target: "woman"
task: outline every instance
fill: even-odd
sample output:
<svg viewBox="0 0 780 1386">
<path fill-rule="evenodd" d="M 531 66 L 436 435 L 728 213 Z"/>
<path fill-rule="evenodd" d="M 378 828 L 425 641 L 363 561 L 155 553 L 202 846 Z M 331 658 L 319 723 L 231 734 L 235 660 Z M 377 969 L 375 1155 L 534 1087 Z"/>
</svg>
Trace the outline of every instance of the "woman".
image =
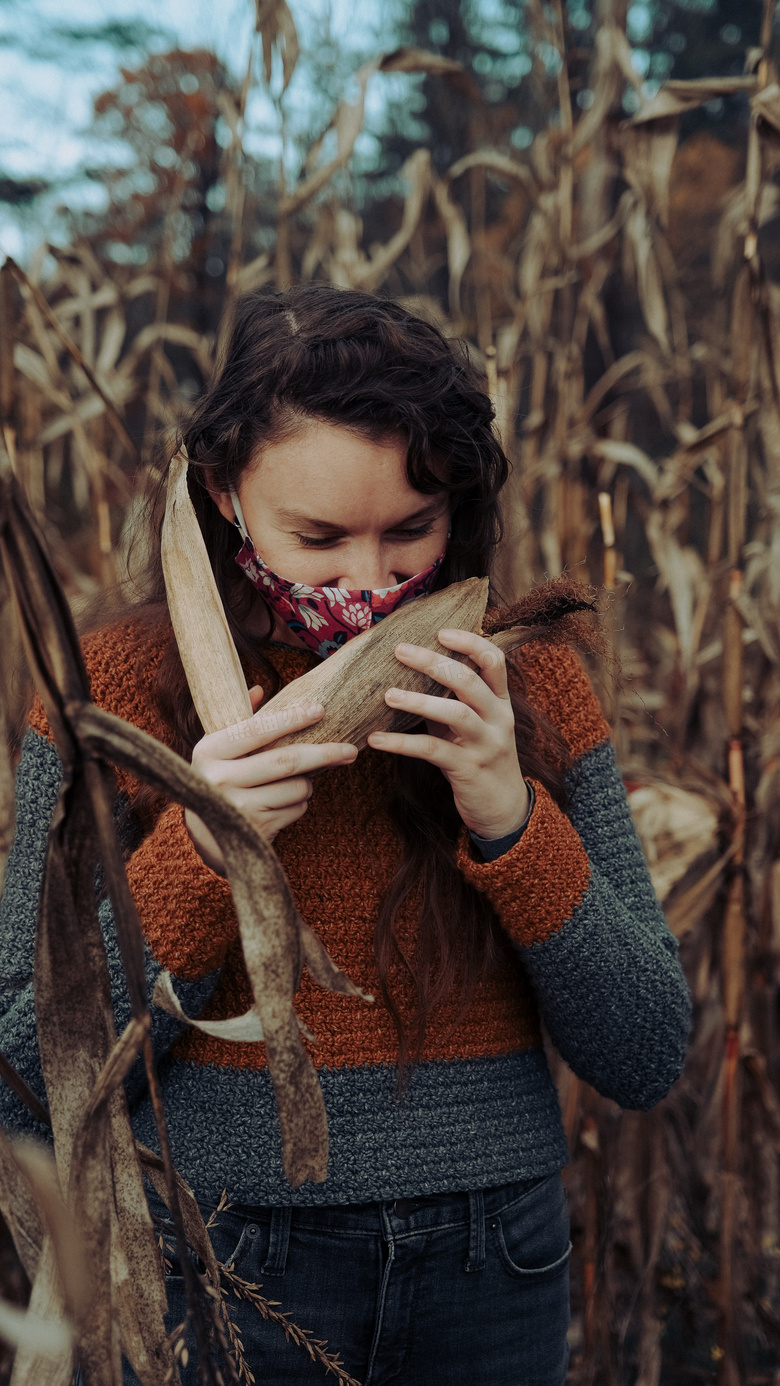
<svg viewBox="0 0 780 1386">
<path fill-rule="evenodd" d="M 277 732 L 261 701 L 404 601 L 490 569 L 507 464 L 491 428 L 492 408 L 467 362 L 436 329 L 391 303 L 353 292 L 309 288 L 240 303 L 222 364 L 182 433 L 190 460 L 190 488 L 257 712 L 249 728 L 202 737 L 167 618 L 158 559 L 147 606 L 86 640 L 85 653 L 95 700 L 175 747 L 273 839 L 301 912 L 351 979 L 378 999 L 373 1007 L 321 990 L 304 974 L 295 1008 L 318 1039 L 311 1049 L 328 1109 L 331 1154 L 327 1180 L 292 1190 L 282 1174 L 276 1113 L 262 1045 L 226 1044 L 152 1011 L 174 1159 L 205 1207 L 230 1198 L 213 1234 L 219 1258 L 330 1345 L 360 1382 L 561 1384 L 566 1374 L 569 1234 L 560 1170 L 567 1158 L 559 1108 L 542 1046 L 541 1021 L 574 1072 L 623 1106 L 646 1109 L 664 1096 L 682 1068 L 689 1021 L 688 991 L 632 825 L 605 722 L 579 660 L 564 644 L 531 644 L 508 668 L 491 643 L 466 631 L 442 631 L 440 644 L 471 657 L 475 671 L 410 645 L 396 650 L 400 664 L 434 672 L 453 697 L 424 697 L 387 689 L 387 702 L 420 717 L 419 732 L 373 735 L 367 752 L 335 744 L 267 750 Z M 221 1018 L 245 1012 L 252 1002 L 219 849 L 200 820 L 119 777 L 129 825 L 127 873 L 145 931 L 150 990 L 160 969 L 170 969 L 186 1013 Z M 18 826 L 2 904 L 3 1050 L 42 1096 L 30 983 L 35 911 L 47 827 L 61 772 L 39 707 L 25 741 L 18 781 Z M 302 1383 L 321 1380 L 324 1372 L 250 1307 L 230 1300 L 257 1379 Z M 120 1026 L 129 1016 L 108 902 L 101 908 Z M 154 1126 L 147 1095 L 129 1085 L 135 1134 L 154 1146 Z M 2 1092 L 5 1125 L 30 1125 L 12 1094 Z M 172 1323 L 184 1316 L 176 1266 L 168 1281 Z M 321 707 L 299 709 L 301 730 L 324 715 Z"/>
</svg>

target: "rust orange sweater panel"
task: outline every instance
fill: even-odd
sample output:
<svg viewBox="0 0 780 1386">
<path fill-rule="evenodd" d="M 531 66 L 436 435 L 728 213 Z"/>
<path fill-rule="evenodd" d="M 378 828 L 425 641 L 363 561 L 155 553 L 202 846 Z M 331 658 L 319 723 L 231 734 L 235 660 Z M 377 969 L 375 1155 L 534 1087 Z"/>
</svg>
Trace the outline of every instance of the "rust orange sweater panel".
<svg viewBox="0 0 780 1386">
<path fill-rule="evenodd" d="M 307 815 L 277 836 L 275 845 L 301 914 L 319 935 L 336 963 L 378 1000 L 371 1009 L 320 989 L 305 972 L 296 1001 L 297 1012 L 318 1038 L 310 1050 L 315 1065 L 333 1067 L 396 1062 L 397 1040 L 391 1018 L 382 1003 L 372 941 L 379 905 L 401 858 L 401 846 L 385 814 L 375 811 L 388 791 L 387 759 L 367 749 L 353 765 L 317 776 Z M 180 806 L 165 806 L 154 827 L 127 863 L 129 881 L 147 941 L 160 964 L 189 981 L 221 968 L 222 972 L 203 1016 L 217 1020 L 245 1012 L 252 1003 L 229 885 L 202 862 L 187 833 Z M 508 934 L 521 944 L 540 941 L 563 926 L 581 900 L 589 879 L 588 861 L 575 830 L 538 783 L 534 812 L 522 838 L 506 856 L 490 863 L 479 860 L 465 830 L 458 852 L 459 867 L 476 888 L 488 896 Z M 432 1019 L 424 1052 L 426 1058 L 465 1058 L 504 1054 L 540 1045 L 537 1003 L 520 962 L 508 941 L 502 961 L 479 985 L 468 1013 L 453 1033 L 454 1006 L 442 1008 Z M 84 653 L 94 701 L 166 742 L 171 735 L 156 711 L 151 693 L 165 638 L 131 617 L 86 639 Z M 609 730 L 579 659 L 566 647 L 533 644 L 525 648 L 518 666 L 528 698 L 561 732 L 575 760 L 607 739 Z M 265 1065 L 264 1046 L 227 1044 L 189 1029 L 176 1044 L 178 1056 L 197 1063 L 253 1069 Z M 313 655 L 277 646 L 265 651 L 285 684 L 313 666 Z M 414 894 L 406 902 L 398 924 L 402 943 L 413 950 L 420 901 Z M 400 969 L 390 982 L 405 1011 L 412 1006 L 411 982 Z M 130 775 L 118 773 L 118 788 L 132 801 L 139 787 Z M 50 733 L 39 702 L 30 723 L 42 736 Z"/>
</svg>

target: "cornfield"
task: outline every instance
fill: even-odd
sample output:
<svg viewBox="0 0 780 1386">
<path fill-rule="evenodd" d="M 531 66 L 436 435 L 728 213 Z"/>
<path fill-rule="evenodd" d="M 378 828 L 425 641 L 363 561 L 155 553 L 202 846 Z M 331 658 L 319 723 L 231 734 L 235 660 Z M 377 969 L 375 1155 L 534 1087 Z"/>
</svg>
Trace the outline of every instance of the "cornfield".
<svg viewBox="0 0 780 1386">
<path fill-rule="evenodd" d="M 273 248 L 255 255 L 248 223 L 242 124 L 250 84 L 281 68 L 280 117 L 297 55 L 296 26 L 284 0 L 257 1 L 260 74 L 252 52 L 238 97 L 224 99 L 233 138 L 223 153 L 228 237 L 223 320 L 242 291 L 316 280 L 393 295 L 469 344 L 494 403 L 497 427 L 512 465 L 495 587 L 508 603 L 542 577 L 564 571 L 598 585 L 613 654 L 594 669 L 658 892 L 680 945 L 695 1004 L 695 1027 L 684 1077 L 651 1114 L 623 1113 L 554 1061 L 572 1159 L 566 1174 L 575 1242 L 570 1380 L 580 1386 L 711 1380 L 722 1386 L 780 1381 L 780 678 L 780 288 L 767 270 L 767 248 L 780 218 L 780 80 L 771 55 L 774 0 L 764 0 L 762 35 L 743 76 L 671 82 L 646 99 L 615 0 L 602 0 L 587 81 L 595 99 L 581 113 L 574 98 L 563 3 L 528 3 L 529 24 L 557 59 L 539 90 L 556 114 L 523 155 L 489 139 L 475 118 L 475 147 L 442 175 L 423 146 L 403 163 L 390 238 L 367 246 L 348 180 L 368 87 L 390 72 L 422 73 L 477 102 L 458 63 L 414 48 L 395 49 L 360 68 L 293 186 L 282 175 L 264 210 L 276 229 Z M 206 1270 L 187 1272 L 205 1382 L 246 1378 L 225 1295 L 243 1294 L 338 1380 L 351 1381 L 339 1363 L 251 1287 L 232 1285 L 216 1262 L 196 1204 L 169 1164 L 162 1104 L 155 1103 L 164 1159 L 134 1150 L 120 1083 L 140 1051 L 156 1094 L 138 927 L 111 824 L 105 765 L 125 765 L 210 821 L 243 894 L 263 901 L 242 917 L 242 938 L 270 929 L 280 949 L 308 948 L 289 923 L 273 854 L 174 755 L 90 705 L 71 620 L 97 595 L 131 601 L 142 503 L 156 480 L 157 441 L 174 433 L 196 380 L 212 372 L 217 339 L 170 314 L 182 267 L 172 251 L 184 184 L 174 181 L 156 260 L 137 272 L 97 257 L 86 241 L 45 249 L 27 270 L 8 260 L 0 273 L 0 397 L 4 443 L 0 490 L 2 668 L 0 674 L 0 863 L 13 839 L 13 763 L 33 680 L 44 701 L 69 777 L 52 829 L 35 986 L 57 1170 L 39 1151 L 0 1139 L 0 1202 L 31 1289 L 29 1320 L 0 1304 L 0 1333 L 18 1346 L 13 1383 L 69 1382 L 76 1348 L 86 1383 L 119 1383 L 116 1332 L 144 1384 L 176 1380 L 183 1339 L 164 1337 L 159 1259 L 141 1190 L 141 1165 L 170 1205 L 180 1244 L 194 1246 Z M 736 92 L 750 105 L 746 142 L 712 208 L 710 258 L 693 271 L 678 204 L 688 167 L 678 128 L 686 111 Z M 119 925 L 134 1020 L 117 1041 L 109 1008 L 91 887 L 101 857 Z M 6 1296 L 25 1297 L 9 1249 Z M 634 116 L 620 113 L 626 85 L 638 93 Z"/>
</svg>

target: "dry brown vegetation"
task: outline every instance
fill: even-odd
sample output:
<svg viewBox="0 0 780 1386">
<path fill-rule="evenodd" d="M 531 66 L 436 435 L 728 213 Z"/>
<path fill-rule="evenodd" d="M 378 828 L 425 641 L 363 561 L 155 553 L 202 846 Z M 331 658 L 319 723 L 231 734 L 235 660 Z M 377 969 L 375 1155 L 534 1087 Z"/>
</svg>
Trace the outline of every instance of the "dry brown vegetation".
<svg viewBox="0 0 780 1386">
<path fill-rule="evenodd" d="M 780 84 L 767 56 L 774 5 L 766 0 L 762 44 L 744 78 L 668 84 L 628 122 L 618 114 L 625 83 L 640 87 L 617 11 L 605 3 L 589 81 L 596 101 L 575 120 L 566 60 L 548 94 L 559 114 L 524 156 L 480 145 L 440 177 L 422 147 L 405 164 L 390 237 L 366 248 L 357 212 L 335 193 L 334 177 L 349 168 L 367 84 L 388 71 L 425 71 L 477 100 L 456 64 L 407 48 L 379 58 L 356 74 L 360 98 L 335 110 L 329 159 L 316 146 L 297 186 L 276 189 L 276 248 L 248 258 L 240 123 L 249 81 L 226 104 L 235 138 L 224 156 L 230 243 L 223 310 L 245 289 L 316 279 L 397 295 L 471 343 L 495 403 L 498 428 L 514 465 L 497 581 L 507 601 L 542 576 L 565 570 L 604 584 L 606 621 L 619 659 L 596 670 L 657 886 L 680 943 L 697 1010 L 687 1070 L 669 1098 L 649 1115 L 622 1113 L 561 1069 L 558 1080 L 573 1160 L 567 1174 L 575 1237 L 572 1381 L 656 1386 L 660 1381 L 776 1382 L 780 1377 L 780 1130 L 778 996 L 780 929 L 780 302 L 772 250 L 778 224 Z M 208 797 L 180 761 L 89 706 L 60 584 L 73 606 L 121 581 L 142 498 L 154 478 L 153 439 L 187 408 L 183 377 L 209 375 L 215 340 L 169 312 L 184 267 L 172 251 L 180 187 L 172 180 L 169 213 L 155 261 L 139 272 L 113 267 L 83 240 L 39 258 L 28 274 L 8 262 L 0 286 L 0 404 L 8 459 L 0 496 L 0 528 L 5 566 L 0 713 L 11 749 L 26 695 L 23 644 L 72 780 L 52 837 L 49 890 L 72 902 L 70 923 L 42 910 L 40 991 L 49 1031 L 41 1035 L 62 1196 L 36 1156 L 0 1144 L 0 1198 L 33 1287 L 33 1311 L 61 1320 L 60 1356 L 35 1361 L 22 1349 L 13 1382 L 67 1381 L 74 1334 L 90 1383 L 115 1381 L 114 1315 L 146 1384 L 177 1370 L 160 1321 L 162 1284 L 119 1083 L 140 1048 L 156 1091 L 139 954 L 140 936 L 110 827 L 101 762 L 123 764 L 189 803 L 223 835 L 239 897 L 265 895 L 265 909 L 241 916 L 245 940 L 285 909 L 271 851 Z M 104 965 L 82 947 L 84 923 L 95 930 L 91 865 L 101 851 L 109 870 L 135 1011 L 131 1028 L 117 1042 L 105 996 Z M 181 1188 L 179 1226 L 208 1268 L 190 1287 L 202 1344 L 212 1341 L 213 1373 L 228 1372 L 218 1272 L 192 1198 Z M 739 88 L 752 108 L 746 145 L 732 150 L 703 134 L 677 148 L 681 115 L 710 98 Z M 278 48 L 287 82 L 297 56 L 294 25 L 283 0 L 257 5 L 267 72 Z M 125 1189 L 122 1218 L 112 1229 L 112 1254 L 128 1256 L 130 1280 L 98 1274 L 111 1178 Z M 540 39 L 565 53 L 563 12 L 560 2 L 530 9 Z M 62 1017 L 89 964 L 94 1008 L 76 1034 Z M 0 755 L 0 854 L 11 841 L 11 755 Z M 175 1174 L 140 1156 L 175 1209 Z M 83 1333 L 85 1295 L 100 1307 L 91 1333 Z M 82 939 L 69 972 L 66 934 L 78 925 Z M 288 913 L 284 949 L 306 947 Z M 48 567 L 19 499 L 22 493 L 46 546 Z M 436 287 L 446 264 L 446 302 Z"/>
</svg>

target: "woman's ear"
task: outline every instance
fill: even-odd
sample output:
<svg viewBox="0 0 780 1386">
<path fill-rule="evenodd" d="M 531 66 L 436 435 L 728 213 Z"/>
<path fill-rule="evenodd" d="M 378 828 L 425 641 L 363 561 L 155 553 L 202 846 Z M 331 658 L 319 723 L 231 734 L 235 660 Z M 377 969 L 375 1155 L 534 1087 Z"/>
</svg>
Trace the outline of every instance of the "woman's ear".
<svg viewBox="0 0 780 1386">
<path fill-rule="evenodd" d="M 234 523 L 236 519 L 234 505 L 229 493 L 217 490 L 206 482 L 206 487 L 211 498 L 218 508 L 220 512 L 230 523 Z"/>
</svg>

